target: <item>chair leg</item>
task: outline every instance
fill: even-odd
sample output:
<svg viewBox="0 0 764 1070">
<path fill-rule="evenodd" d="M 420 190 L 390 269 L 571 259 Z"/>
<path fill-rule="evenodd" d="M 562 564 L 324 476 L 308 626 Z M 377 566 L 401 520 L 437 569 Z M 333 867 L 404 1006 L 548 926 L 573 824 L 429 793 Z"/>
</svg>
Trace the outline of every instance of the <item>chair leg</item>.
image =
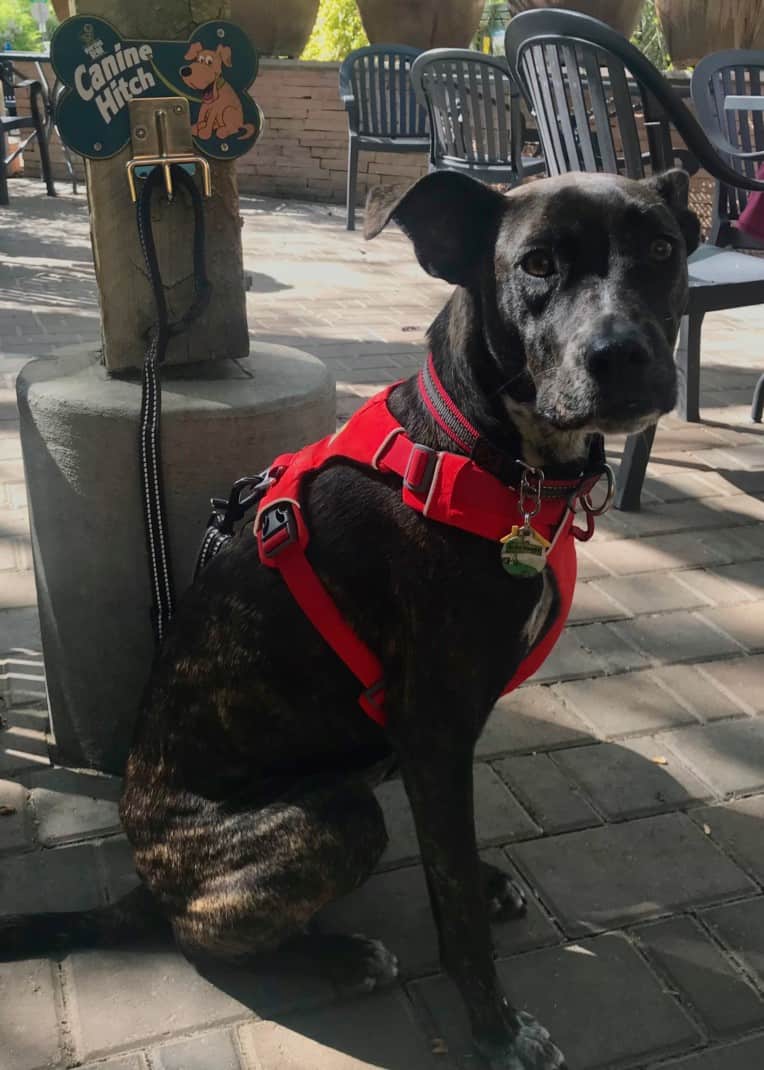
<svg viewBox="0 0 764 1070">
<path fill-rule="evenodd" d="M 40 155 L 42 176 L 45 182 L 47 195 L 53 197 L 57 196 L 55 185 L 52 174 L 47 133 L 43 111 L 44 107 L 41 90 L 33 91 L 31 103 L 36 133 L 36 139 L 38 144 Z"/>
<path fill-rule="evenodd" d="M 7 176 L 7 172 L 5 160 L 6 156 L 6 141 L 5 132 L 0 119 L 0 206 L 7 206 L 9 203 L 9 198 Z"/>
<path fill-rule="evenodd" d="M 699 422 L 700 357 L 701 343 L 701 334 L 704 312 L 695 312 L 683 317 L 681 322 L 679 340 L 675 356 L 675 360 L 679 374 L 679 398 L 677 408 L 679 416 L 687 422 Z"/>
<path fill-rule="evenodd" d="M 752 421 L 756 423 L 761 423 L 764 410 L 764 374 L 762 374 L 757 383 L 755 389 L 752 403 L 751 416 Z"/>
<path fill-rule="evenodd" d="M 346 230 L 355 230 L 355 215 L 357 188 L 358 152 L 358 145 L 356 140 L 351 136 L 349 140 L 347 186 L 347 215 Z"/>
<path fill-rule="evenodd" d="M 615 507 L 622 511 L 639 511 L 641 506 L 641 493 L 647 465 L 656 431 L 656 425 L 652 424 L 642 431 L 628 436 L 625 446 L 616 485 Z"/>
</svg>

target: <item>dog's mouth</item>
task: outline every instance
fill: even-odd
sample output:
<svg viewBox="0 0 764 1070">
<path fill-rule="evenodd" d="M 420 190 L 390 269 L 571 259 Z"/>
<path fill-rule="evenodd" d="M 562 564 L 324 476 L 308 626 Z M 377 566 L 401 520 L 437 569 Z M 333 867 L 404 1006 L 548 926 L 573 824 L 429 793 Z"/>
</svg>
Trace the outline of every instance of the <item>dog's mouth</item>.
<svg viewBox="0 0 764 1070">
<path fill-rule="evenodd" d="M 674 396 L 659 402 L 652 396 L 637 399 L 633 398 L 609 402 L 605 405 L 595 403 L 587 412 L 577 412 L 553 406 L 549 406 L 538 410 L 538 414 L 555 430 L 567 432 L 576 431 L 607 434 L 636 432 L 655 422 L 674 407 L 675 400 Z"/>
</svg>

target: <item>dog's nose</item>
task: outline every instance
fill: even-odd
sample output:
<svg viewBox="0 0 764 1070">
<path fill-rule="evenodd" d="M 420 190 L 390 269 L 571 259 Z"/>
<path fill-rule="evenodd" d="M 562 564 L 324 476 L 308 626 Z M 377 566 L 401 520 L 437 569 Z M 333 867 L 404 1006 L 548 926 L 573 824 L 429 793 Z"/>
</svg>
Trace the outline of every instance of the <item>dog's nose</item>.
<svg viewBox="0 0 764 1070">
<path fill-rule="evenodd" d="M 182 77 L 186 77 L 192 74 L 192 70 L 190 66 L 186 66 L 180 69 L 180 73 Z"/>
<path fill-rule="evenodd" d="M 643 370 L 650 360 L 650 354 L 642 336 L 634 330 L 624 329 L 610 331 L 592 340 L 585 353 L 586 366 L 594 378 L 599 380 L 608 379 L 614 380 L 623 375 L 630 376 Z"/>
</svg>

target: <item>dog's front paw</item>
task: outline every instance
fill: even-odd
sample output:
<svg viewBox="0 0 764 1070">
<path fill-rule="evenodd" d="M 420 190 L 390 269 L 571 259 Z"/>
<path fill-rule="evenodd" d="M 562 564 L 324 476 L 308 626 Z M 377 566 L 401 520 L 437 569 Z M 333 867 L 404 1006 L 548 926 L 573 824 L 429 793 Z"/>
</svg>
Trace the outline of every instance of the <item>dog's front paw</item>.
<svg viewBox="0 0 764 1070">
<path fill-rule="evenodd" d="M 491 1043 L 485 1044 L 476 1039 L 476 1045 L 492 1070 L 566 1070 L 565 1056 L 552 1041 L 548 1032 L 538 1021 L 528 1014 L 521 1012 L 517 1016 L 518 1029 L 507 1046 L 501 1048 Z"/>
<path fill-rule="evenodd" d="M 381 941 L 368 938 L 360 933 L 346 938 L 346 942 L 335 958 L 332 972 L 335 983 L 346 992 L 369 992 L 392 984 L 398 976 L 399 967 L 397 958 Z"/>
<path fill-rule="evenodd" d="M 504 871 L 488 863 L 481 862 L 483 888 L 491 922 L 503 922 L 524 916 L 527 911 L 527 901 L 524 892 Z"/>
</svg>

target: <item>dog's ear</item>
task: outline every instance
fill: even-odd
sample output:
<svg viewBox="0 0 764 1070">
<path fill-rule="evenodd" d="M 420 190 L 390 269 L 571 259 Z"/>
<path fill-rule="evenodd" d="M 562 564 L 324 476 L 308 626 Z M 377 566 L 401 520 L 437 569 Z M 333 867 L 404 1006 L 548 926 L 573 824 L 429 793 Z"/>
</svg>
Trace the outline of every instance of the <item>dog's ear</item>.
<svg viewBox="0 0 764 1070">
<path fill-rule="evenodd" d="M 231 47 L 219 44 L 216 51 L 221 58 L 223 64 L 228 67 L 232 67 L 232 58 Z"/>
<path fill-rule="evenodd" d="M 676 217 L 685 240 L 688 255 L 698 247 L 700 239 L 700 222 L 696 214 L 688 207 L 690 183 L 689 176 L 683 169 L 675 168 L 664 173 L 645 179 L 645 183 L 663 199 Z"/>
<path fill-rule="evenodd" d="M 197 41 L 192 43 L 191 43 L 184 57 L 187 60 L 194 60 L 203 49 L 201 42 Z"/>
<path fill-rule="evenodd" d="M 406 191 L 377 187 L 371 190 L 367 199 L 364 237 L 371 239 L 381 232 L 392 218 L 412 240 L 417 258 L 427 272 L 448 282 L 466 286 L 473 281 L 480 258 L 496 232 L 499 219 L 506 206 L 505 198 L 478 181 L 455 172 L 434 172 L 421 179 Z"/>
</svg>

